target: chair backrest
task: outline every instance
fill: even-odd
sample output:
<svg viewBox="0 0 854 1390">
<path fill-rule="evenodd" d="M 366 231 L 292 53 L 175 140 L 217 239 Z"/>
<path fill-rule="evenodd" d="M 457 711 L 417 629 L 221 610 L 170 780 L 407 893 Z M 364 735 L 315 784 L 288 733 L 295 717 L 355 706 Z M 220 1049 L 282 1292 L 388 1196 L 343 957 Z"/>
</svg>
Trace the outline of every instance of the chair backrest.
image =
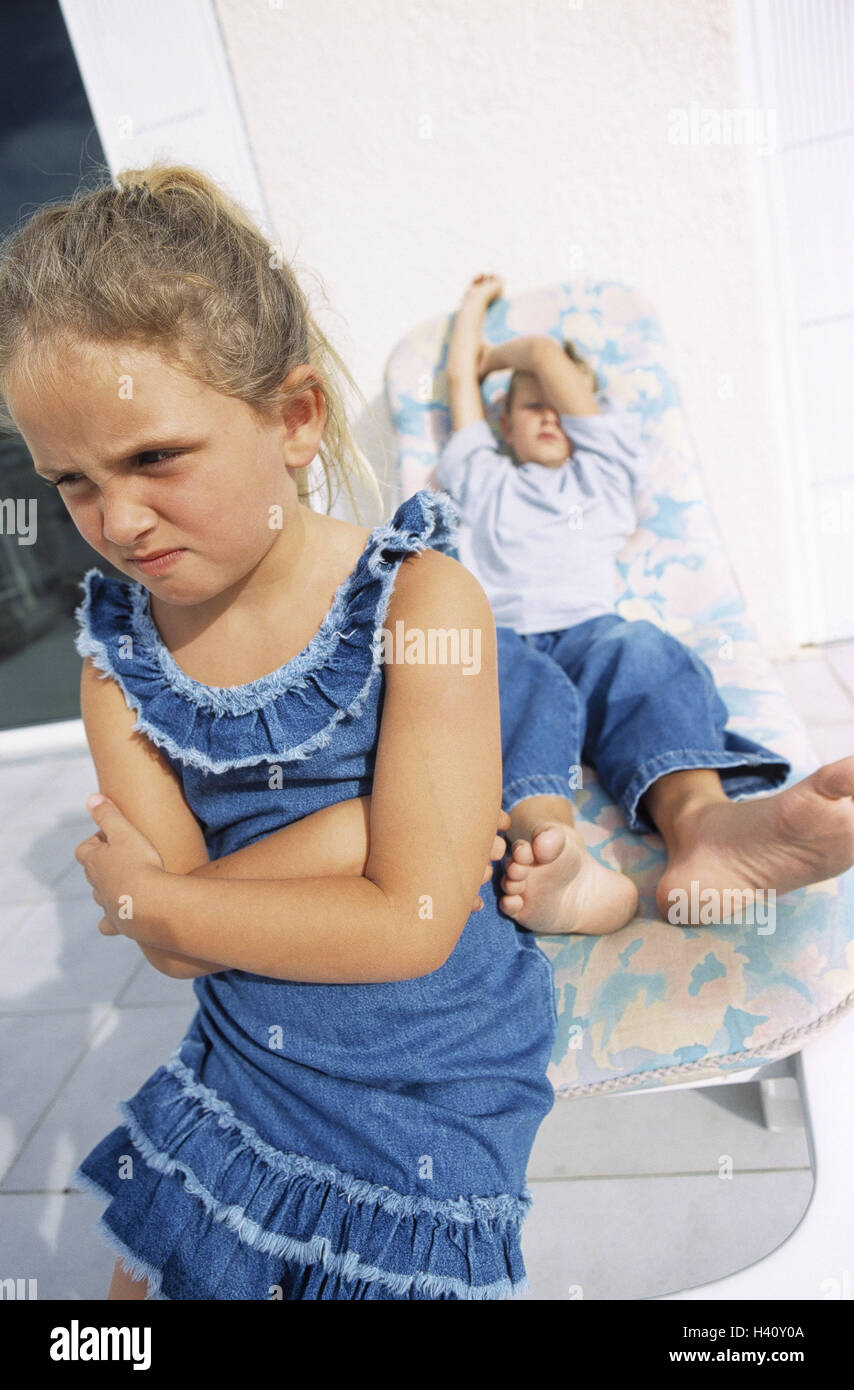
<svg viewBox="0 0 854 1390">
<path fill-rule="evenodd" d="M 593 770 L 585 768 L 583 789 L 576 793 L 577 820 L 588 844 L 610 865 L 632 873 L 642 894 L 638 919 L 618 933 L 598 937 L 538 936 L 538 943 L 552 961 L 560 1028 L 549 1076 L 560 1095 L 575 1096 L 699 1079 L 789 1055 L 850 1002 L 854 967 L 854 872 L 785 896 L 778 905 L 774 933 L 762 936 L 750 925 L 678 929 L 661 919 L 653 899 L 664 856 L 659 838 L 632 834 Z M 697 460 L 657 317 L 647 302 L 626 285 L 575 280 L 492 304 L 485 319 L 484 337 L 496 343 L 524 333 L 571 339 L 593 366 L 614 403 L 641 411 L 650 461 L 647 485 L 637 499 L 638 527 L 620 555 L 622 588 L 617 607 L 624 618 L 654 621 L 694 649 L 709 666 L 730 713 L 729 728 L 778 750 L 791 760 L 796 781 L 817 764 L 805 730 L 760 647 L 748 621 L 722 539 L 706 500 Z M 386 391 L 398 442 L 400 481 L 403 497 L 423 486 L 451 430 L 445 371 L 452 318 L 445 314 L 419 326 L 396 347 L 387 364 Z M 495 430 L 508 373 L 488 377 L 483 391 L 487 419 Z M 583 1048 L 569 1042 L 570 1027 L 582 1030 Z"/>
</svg>

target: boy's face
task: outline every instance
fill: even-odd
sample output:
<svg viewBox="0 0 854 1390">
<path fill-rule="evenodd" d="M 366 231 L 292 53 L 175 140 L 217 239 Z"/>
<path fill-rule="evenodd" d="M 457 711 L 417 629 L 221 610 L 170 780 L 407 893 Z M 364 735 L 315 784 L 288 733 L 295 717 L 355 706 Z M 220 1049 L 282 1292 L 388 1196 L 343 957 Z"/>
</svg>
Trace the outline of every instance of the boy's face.
<svg viewBox="0 0 854 1390">
<path fill-rule="evenodd" d="M 560 468 L 572 453 L 571 443 L 562 429 L 559 414 L 547 402 L 538 380 L 533 374 L 525 373 L 517 377 L 510 414 L 503 412 L 501 422 L 505 438 L 512 448 L 519 463 L 534 462 L 550 468 Z"/>
</svg>

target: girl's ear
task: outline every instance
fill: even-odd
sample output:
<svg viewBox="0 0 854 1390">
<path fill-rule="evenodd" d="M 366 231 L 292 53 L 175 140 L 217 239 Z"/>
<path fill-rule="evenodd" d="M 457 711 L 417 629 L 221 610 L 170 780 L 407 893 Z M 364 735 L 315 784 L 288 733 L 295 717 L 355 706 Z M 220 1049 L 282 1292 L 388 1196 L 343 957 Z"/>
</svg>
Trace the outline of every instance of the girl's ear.
<svg viewBox="0 0 854 1390">
<path fill-rule="evenodd" d="M 290 399 L 285 399 L 278 407 L 277 413 L 286 430 L 283 446 L 285 464 L 289 468 L 297 469 L 305 467 L 317 456 L 327 418 L 327 407 L 322 385 L 315 370 L 306 363 L 293 369 L 283 383 L 282 394 L 295 388 L 303 388 Z"/>
</svg>

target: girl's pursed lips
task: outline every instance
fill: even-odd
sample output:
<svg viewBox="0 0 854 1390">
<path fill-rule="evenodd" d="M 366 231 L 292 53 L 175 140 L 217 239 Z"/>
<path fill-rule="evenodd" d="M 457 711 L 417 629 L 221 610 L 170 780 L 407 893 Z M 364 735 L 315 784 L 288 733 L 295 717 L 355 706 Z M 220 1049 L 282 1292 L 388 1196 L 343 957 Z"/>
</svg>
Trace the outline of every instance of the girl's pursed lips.
<svg viewBox="0 0 854 1390">
<path fill-rule="evenodd" d="M 152 552 L 147 556 L 132 558 L 128 562 L 134 564 L 149 574 L 160 574 L 173 565 L 184 551 L 184 547 L 160 553 Z"/>
<path fill-rule="evenodd" d="M 134 553 L 124 558 L 127 560 L 139 561 L 140 560 L 152 560 L 168 554 L 176 553 L 178 547 L 169 549 L 154 551 L 146 553 Z"/>
</svg>

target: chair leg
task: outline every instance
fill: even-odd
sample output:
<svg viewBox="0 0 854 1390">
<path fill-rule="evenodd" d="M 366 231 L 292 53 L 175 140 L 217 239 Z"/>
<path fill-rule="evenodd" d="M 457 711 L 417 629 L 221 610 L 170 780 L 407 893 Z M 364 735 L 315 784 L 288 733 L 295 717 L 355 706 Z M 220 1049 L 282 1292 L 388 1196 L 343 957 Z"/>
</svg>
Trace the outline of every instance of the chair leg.
<svg viewBox="0 0 854 1390">
<path fill-rule="evenodd" d="M 797 1078 L 793 1076 L 780 1076 L 759 1079 L 759 1087 L 763 1118 L 765 1128 L 774 1132 L 795 1132 L 804 1129 L 804 1118 Z"/>
</svg>

